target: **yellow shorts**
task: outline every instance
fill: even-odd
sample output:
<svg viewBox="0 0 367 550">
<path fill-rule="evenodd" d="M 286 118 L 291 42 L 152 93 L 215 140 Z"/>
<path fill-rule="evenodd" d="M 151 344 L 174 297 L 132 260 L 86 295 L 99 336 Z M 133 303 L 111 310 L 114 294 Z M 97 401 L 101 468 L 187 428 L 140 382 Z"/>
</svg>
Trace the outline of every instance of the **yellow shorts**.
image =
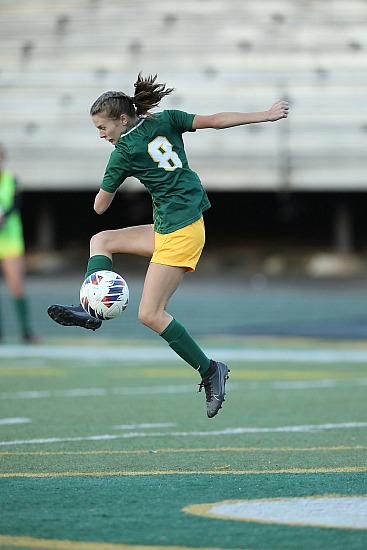
<svg viewBox="0 0 367 550">
<path fill-rule="evenodd" d="M 0 259 L 22 256 L 24 253 L 24 243 L 22 226 L 20 216 L 17 212 L 13 212 L 6 221 L 4 225 L 0 229 Z"/>
<path fill-rule="evenodd" d="M 165 234 L 155 233 L 155 248 L 151 260 L 153 263 L 181 267 L 186 267 L 189 272 L 194 271 L 201 255 L 205 242 L 205 229 L 203 216 L 200 219 L 193 223 L 171 233 Z"/>
</svg>

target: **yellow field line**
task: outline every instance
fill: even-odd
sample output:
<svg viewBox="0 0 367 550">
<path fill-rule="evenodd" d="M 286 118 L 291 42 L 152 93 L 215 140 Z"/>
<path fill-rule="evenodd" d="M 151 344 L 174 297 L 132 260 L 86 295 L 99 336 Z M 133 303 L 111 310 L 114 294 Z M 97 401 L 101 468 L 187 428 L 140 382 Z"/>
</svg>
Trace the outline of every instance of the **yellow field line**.
<svg viewBox="0 0 367 550">
<path fill-rule="evenodd" d="M 99 542 L 86 542 L 66 540 L 45 539 L 23 536 L 14 536 L 0 535 L 0 548 L 3 546 L 17 548 L 59 550 L 164 550 L 193 550 L 193 547 L 173 546 L 153 546 L 137 545 L 113 543 Z M 221 549 L 207 548 L 203 548 L 200 550 L 219 550 Z"/>
<path fill-rule="evenodd" d="M 153 453 L 168 454 L 180 453 L 213 452 L 217 453 L 222 452 L 305 452 L 328 451 L 334 451 L 367 450 L 367 446 L 359 445 L 353 445 L 355 446 L 303 447 L 235 447 L 211 448 L 199 448 L 177 449 L 156 449 Z M 150 450 L 95 450 L 93 451 L 23 451 L 7 452 L 9 451 L 0 452 L 0 456 L 30 456 L 77 455 L 109 455 L 118 454 L 122 455 L 139 454 L 148 454 L 153 452 Z"/>
<path fill-rule="evenodd" d="M 120 471 L 78 472 L 77 471 L 71 472 L 17 472 L 1 473 L 0 478 L 22 477 L 31 478 L 64 477 L 102 477 L 125 476 L 174 475 L 223 475 L 233 474 L 237 475 L 288 474 L 320 473 L 367 472 L 367 467 L 362 467 L 358 466 L 350 467 L 318 468 L 300 468 L 257 470 L 234 470 L 227 466 L 223 467 L 219 467 L 215 470 L 201 471 L 166 470 L 156 471 Z"/>
</svg>

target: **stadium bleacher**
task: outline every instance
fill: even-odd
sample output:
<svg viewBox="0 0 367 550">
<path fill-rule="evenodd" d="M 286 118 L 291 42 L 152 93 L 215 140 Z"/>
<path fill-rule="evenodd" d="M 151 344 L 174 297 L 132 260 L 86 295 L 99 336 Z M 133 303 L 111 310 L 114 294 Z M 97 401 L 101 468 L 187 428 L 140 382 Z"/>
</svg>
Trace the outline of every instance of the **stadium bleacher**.
<svg viewBox="0 0 367 550">
<path fill-rule="evenodd" d="M 27 190 L 56 189 L 91 189 L 99 183 L 111 147 L 102 145 L 89 119 L 89 107 L 96 97 L 108 89 L 121 89 L 132 94 L 137 72 L 158 73 L 159 79 L 176 88 L 176 93 L 163 101 L 162 108 L 178 108 L 191 112 L 207 113 L 225 110 L 264 110 L 280 97 L 290 100 L 292 111 L 287 123 L 269 124 L 218 132 L 210 130 L 187 136 L 186 141 L 192 167 L 198 170 L 207 189 L 246 190 L 360 190 L 366 188 L 367 102 L 367 35 L 365 31 L 367 4 L 364 0 L 263 0 L 186 0 L 184 4 L 167 0 L 156 1 L 138 0 L 131 2 L 90 0 L 50 2 L 46 0 L 2 0 L 0 7 L 0 79 L 1 141 L 7 144 L 11 163 Z"/>
</svg>

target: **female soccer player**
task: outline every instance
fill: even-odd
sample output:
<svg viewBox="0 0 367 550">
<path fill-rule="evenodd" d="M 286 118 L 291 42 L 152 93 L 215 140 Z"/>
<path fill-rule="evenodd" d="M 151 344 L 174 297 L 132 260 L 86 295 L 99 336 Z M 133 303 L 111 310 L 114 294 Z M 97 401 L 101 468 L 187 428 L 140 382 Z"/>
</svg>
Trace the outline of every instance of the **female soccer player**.
<svg viewBox="0 0 367 550">
<path fill-rule="evenodd" d="M 20 205 L 17 182 L 15 176 L 9 171 L 4 169 L 5 155 L 5 149 L 0 143 L 0 263 L 13 303 L 21 332 L 23 342 L 31 344 L 39 342 L 30 328 L 29 309 L 24 287 L 24 250 L 25 248 L 21 215 L 19 209 Z"/>
<path fill-rule="evenodd" d="M 169 300 L 178 287 L 185 273 L 194 271 L 204 246 L 205 236 L 203 214 L 210 206 L 209 200 L 197 174 L 190 169 L 186 156 L 182 136 L 184 132 L 208 128 L 220 129 L 248 124 L 279 120 L 288 116 L 288 103 L 280 100 L 275 102 L 268 111 L 248 113 L 226 112 L 209 115 L 190 114 L 177 110 L 165 110 L 155 113 L 150 111 L 174 90 L 156 82 L 157 75 L 143 78 L 140 72 L 135 85 L 135 92 L 133 98 L 122 92 L 110 91 L 103 94 L 95 101 L 90 110 L 91 117 L 100 137 L 114 145 L 100 188 L 95 198 L 94 209 L 100 215 L 108 209 L 119 187 L 128 176 L 135 176 L 147 189 L 151 195 L 153 204 L 153 224 L 103 231 L 93 236 L 90 243 L 90 257 L 85 277 L 99 270 L 112 270 L 112 254 L 121 253 L 135 254 L 150 258 L 139 309 L 139 321 L 160 335 L 179 356 L 199 372 L 201 376 L 200 390 L 204 387 L 206 395 L 207 416 L 211 418 L 217 414 L 224 400 L 226 382 L 229 370 L 227 364 L 209 359 L 182 324 L 171 316 L 166 309 Z M 52 305 L 48 309 L 49 316 L 60 325 L 79 326 L 94 330 L 101 325 L 100 321 L 88 315 L 81 306 Z"/>
</svg>

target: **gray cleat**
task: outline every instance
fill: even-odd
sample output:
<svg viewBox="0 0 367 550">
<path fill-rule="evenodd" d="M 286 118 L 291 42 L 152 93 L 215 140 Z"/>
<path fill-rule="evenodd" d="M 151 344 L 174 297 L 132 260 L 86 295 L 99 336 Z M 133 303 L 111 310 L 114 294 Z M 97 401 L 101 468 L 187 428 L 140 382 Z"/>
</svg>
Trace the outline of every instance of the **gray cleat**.
<svg viewBox="0 0 367 550">
<path fill-rule="evenodd" d="M 202 380 L 199 386 L 199 393 L 204 387 L 206 395 L 207 415 L 210 418 L 214 417 L 220 409 L 224 400 L 225 394 L 225 387 L 226 381 L 229 377 L 229 373 L 230 371 L 227 365 L 221 362 L 211 361 L 211 365 L 208 372 L 202 376 Z"/>
</svg>

